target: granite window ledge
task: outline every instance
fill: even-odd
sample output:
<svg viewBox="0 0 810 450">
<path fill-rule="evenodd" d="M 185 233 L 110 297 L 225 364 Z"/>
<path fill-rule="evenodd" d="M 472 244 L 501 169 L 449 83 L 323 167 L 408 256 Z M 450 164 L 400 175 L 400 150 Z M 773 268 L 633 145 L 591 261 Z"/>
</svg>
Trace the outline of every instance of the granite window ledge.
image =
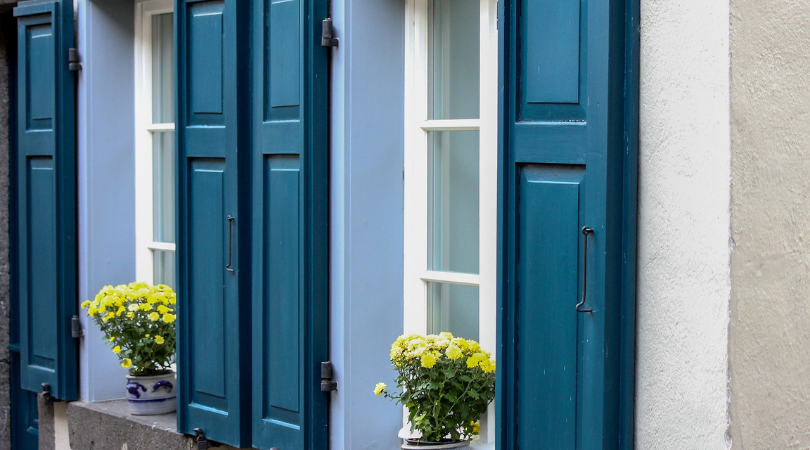
<svg viewBox="0 0 810 450">
<path fill-rule="evenodd" d="M 67 416 L 70 447 L 78 450 L 105 449 L 148 450 L 160 449 L 173 450 L 197 450 L 195 437 L 178 433 L 176 429 L 176 413 L 151 416 L 134 416 L 129 413 L 127 400 L 112 400 L 92 403 L 79 401 L 67 403 Z M 231 446 L 214 447 L 221 450 L 232 450 Z"/>
</svg>

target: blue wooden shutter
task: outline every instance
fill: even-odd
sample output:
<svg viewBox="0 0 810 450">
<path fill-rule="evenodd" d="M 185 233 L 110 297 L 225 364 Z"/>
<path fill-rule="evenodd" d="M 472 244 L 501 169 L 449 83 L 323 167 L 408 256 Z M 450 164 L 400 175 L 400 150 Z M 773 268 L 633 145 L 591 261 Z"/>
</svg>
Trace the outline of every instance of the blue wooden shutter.
<svg viewBox="0 0 810 450">
<path fill-rule="evenodd" d="M 15 310 L 11 320 L 18 320 L 19 343 L 12 343 L 12 350 L 20 349 L 20 386 L 27 391 L 41 392 L 43 383 L 50 384 L 53 396 L 71 401 L 77 397 L 77 343 L 71 336 L 71 318 L 77 313 L 77 291 L 75 109 L 74 75 L 68 70 L 68 50 L 73 44 L 73 5 L 71 1 L 29 1 L 20 3 L 13 12 L 18 19 L 16 130 L 14 205 L 15 259 L 12 269 Z"/>
<path fill-rule="evenodd" d="M 240 236 L 250 237 L 245 231 L 251 217 L 239 202 L 239 185 L 251 175 L 241 172 L 238 149 L 245 135 L 240 130 L 240 100 L 247 88 L 239 83 L 241 66 L 237 53 L 242 45 L 238 42 L 237 28 L 246 3 L 239 0 L 217 0 L 205 1 L 181 0 L 176 3 L 177 116 L 176 120 L 178 159 L 178 274 L 179 293 L 178 368 L 179 374 L 178 427 L 181 432 L 193 434 L 195 428 L 201 428 L 209 439 L 239 447 L 247 446 L 249 435 L 249 365 L 246 342 L 249 337 L 249 302 L 241 300 L 240 290 L 249 279 L 250 271 L 242 270 L 244 254 L 240 245 Z"/>
<path fill-rule="evenodd" d="M 327 122 L 328 118 L 327 49 L 320 46 L 320 22 L 326 15 L 326 0 L 254 0 L 252 33 L 253 103 L 253 379 L 253 446 L 259 448 L 275 447 L 286 450 L 327 448 L 327 394 L 319 391 L 320 362 L 327 360 L 328 169 Z"/>
<path fill-rule="evenodd" d="M 565 449 L 632 448 L 632 425 L 628 436 L 624 422 L 632 419 L 632 394 L 625 396 L 628 381 L 632 387 L 633 347 L 633 298 L 621 283 L 634 281 L 633 264 L 634 224 L 627 221 L 635 207 L 631 168 L 634 157 L 624 139 L 634 132 L 625 118 L 630 97 L 625 97 L 625 4 L 625 0 L 501 0 L 500 51 L 501 106 L 499 288 L 499 368 L 498 387 L 500 448 L 542 448 Z M 587 297 L 582 308 L 593 312 L 577 312 L 576 306 L 582 297 L 587 260 Z M 580 230 L 591 226 L 595 232 L 586 236 Z"/>
</svg>

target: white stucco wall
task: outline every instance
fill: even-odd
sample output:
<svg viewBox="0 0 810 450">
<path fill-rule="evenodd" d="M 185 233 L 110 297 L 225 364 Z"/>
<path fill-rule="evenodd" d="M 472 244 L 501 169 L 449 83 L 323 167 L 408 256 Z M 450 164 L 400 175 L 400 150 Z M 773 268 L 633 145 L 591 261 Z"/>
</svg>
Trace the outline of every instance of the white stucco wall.
<svg viewBox="0 0 810 450">
<path fill-rule="evenodd" d="M 641 0 L 641 50 L 639 195 L 636 429 L 636 444 L 638 449 L 729 449 L 727 380 L 730 279 L 729 233 L 730 221 L 729 30 L 729 0 Z"/>
</svg>

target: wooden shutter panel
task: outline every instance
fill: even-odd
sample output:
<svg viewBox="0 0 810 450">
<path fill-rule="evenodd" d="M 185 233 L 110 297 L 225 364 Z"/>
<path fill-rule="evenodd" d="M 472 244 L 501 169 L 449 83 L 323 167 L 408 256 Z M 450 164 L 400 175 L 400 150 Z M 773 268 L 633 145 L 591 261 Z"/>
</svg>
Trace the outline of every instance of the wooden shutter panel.
<svg viewBox="0 0 810 450">
<path fill-rule="evenodd" d="M 178 399 L 178 430 L 193 435 L 195 428 L 201 428 L 209 439 L 238 447 L 248 447 L 249 431 L 249 375 L 249 354 L 245 354 L 249 328 L 249 302 L 241 300 L 240 290 L 249 279 L 249 271 L 243 272 L 240 241 L 250 216 L 239 204 L 239 180 L 249 179 L 249 173 L 241 173 L 237 150 L 244 135 L 240 131 L 240 84 L 238 28 L 239 16 L 247 11 L 245 2 L 238 0 L 217 0 L 205 1 L 183 0 L 177 2 L 175 15 L 177 76 L 178 220 L 178 282 L 179 286 L 178 359 L 179 388 Z"/>
<path fill-rule="evenodd" d="M 20 3 L 13 11 L 18 20 L 16 123 L 16 148 L 14 156 L 14 198 L 15 261 L 12 269 L 15 294 L 13 320 L 19 320 L 20 386 L 27 391 L 41 392 L 43 383 L 49 383 L 54 397 L 73 401 L 77 395 L 77 344 L 71 336 L 71 319 L 77 312 L 76 180 L 74 75 L 68 70 L 68 49 L 73 46 L 73 4 L 69 1 L 28 1 Z"/>
<path fill-rule="evenodd" d="M 253 137 L 253 310 L 253 446 L 258 448 L 303 449 L 327 448 L 328 393 L 320 392 L 320 362 L 327 360 L 328 212 L 328 84 L 327 48 L 320 47 L 321 20 L 326 17 L 326 2 L 322 0 L 255 1 L 252 15 Z"/>
<path fill-rule="evenodd" d="M 628 231 L 635 228 L 625 220 L 636 207 L 626 188 L 636 175 L 627 171 L 635 157 L 629 155 L 624 137 L 634 132 L 626 122 L 625 27 L 625 0 L 501 0 L 500 55 L 501 103 L 499 289 L 499 424 L 501 448 L 533 448 L 582 449 L 632 447 L 632 435 L 620 437 L 625 428 L 623 411 L 632 410 L 632 396 L 623 395 L 633 364 L 633 349 L 622 342 L 633 337 L 633 299 L 627 296 L 621 283 L 635 278 L 624 276 L 635 253 L 629 250 Z M 582 307 L 593 312 L 577 312 L 576 306 L 581 300 L 587 262 L 587 297 Z M 593 227 L 594 233 L 583 235 L 582 227 Z"/>
</svg>

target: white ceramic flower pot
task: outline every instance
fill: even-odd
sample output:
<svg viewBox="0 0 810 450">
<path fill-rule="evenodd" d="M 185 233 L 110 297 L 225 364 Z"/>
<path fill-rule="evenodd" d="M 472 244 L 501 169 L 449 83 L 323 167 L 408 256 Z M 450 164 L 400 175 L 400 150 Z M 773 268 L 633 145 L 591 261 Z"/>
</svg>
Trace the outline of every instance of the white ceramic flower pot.
<svg viewBox="0 0 810 450">
<path fill-rule="evenodd" d="M 126 388 L 130 412 L 133 415 L 157 415 L 170 413 L 176 411 L 176 373 L 170 372 L 162 375 L 144 376 L 133 376 L 129 375 L 126 377 L 128 381 Z"/>
<path fill-rule="evenodd" d="M 442 450 L 455 449 L 469 447 L 471 441 L 467 440 L 452 442 L 430 442 L 420 441 L 417 439 L 406 439 L 401 447 L 404 450 L 418 449 L 419 450 Z"/>
</svg>

